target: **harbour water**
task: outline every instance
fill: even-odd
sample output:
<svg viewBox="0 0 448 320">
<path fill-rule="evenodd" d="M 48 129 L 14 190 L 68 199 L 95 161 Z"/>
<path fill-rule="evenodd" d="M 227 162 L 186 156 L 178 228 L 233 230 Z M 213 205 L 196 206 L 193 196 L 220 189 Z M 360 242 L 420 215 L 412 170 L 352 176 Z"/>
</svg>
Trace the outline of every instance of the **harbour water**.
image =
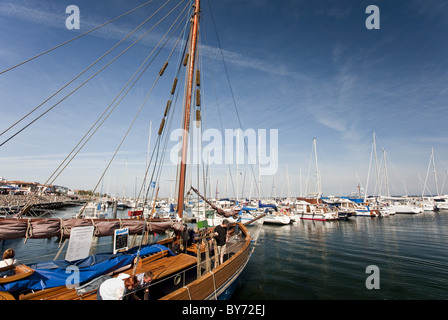
<svg viewBox="0 0 448 320">
<path fill-rule="evenodd" d="M 402 214 L 382 218 L 352 217 L 347 221 L 299 221 L 293 224 L 282 226 L 264 225 L 260 233 L 255 251 L 241 276 L 232 300 L 413 300 L 448 300 L 448 212 L 426 212 L 412 215 Z M 29 239 L 26 243 L 22 240 L 0 240 L 0 251 L 10 247 L 16 250 L 16 256 L 21 262 L 30 264 L 39 261 L 52 260 L 58 251 L 59 242 L 54 239 L 49 240 Z M 377 266 L 379 273 L 379 289 L 368 289 L 365 283 L 371 272 L 366 273 L 367 266 Z M 97 244 L 97 252 L 111 251 L 113 245 L 108 238 L 100 238 Z M 57 217 L 69 216 L 77 212 L 77 206 L 55 212 Z M 125 217 L 126 211 L 119 211 L 119 215 Z M 64 258 L 64 250 L 59 257 Z"/>
<path fill-rule="evenodd" d="M 286 300 L 290 299 L 327 300 L 448 300 L 448 212 L 426 212 L 414 215 L 400 214 L 382 218 L 352 217 L 347 221 L 332 221 L 326 222 L 302 220 L 292 225 L 280 226 L 265 225 L 261 231 L 257 246 L 243 275 L 233 299 L 240 300 L 258 299 L 267 300 Z M 379 271 L 379 289 L 367 289 L 366 280 L 372 273 L 366 273 L 366 268 L 371 265 L 377 266 Z"/>
</svg>

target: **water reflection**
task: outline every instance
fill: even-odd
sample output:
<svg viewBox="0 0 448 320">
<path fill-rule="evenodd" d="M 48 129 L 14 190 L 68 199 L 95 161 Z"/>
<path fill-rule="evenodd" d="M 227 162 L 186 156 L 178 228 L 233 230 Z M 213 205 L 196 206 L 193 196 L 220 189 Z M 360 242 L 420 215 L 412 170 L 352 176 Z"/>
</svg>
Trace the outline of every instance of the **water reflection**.
<svg viewBox="0 0 448 320">
<path fill-rule="evenodd" d="M 397 299 L 447 299 L 448 272 L 446 268 L 448 264 L 448 213 L 426 213 L 414 215 L 397 215 L 383 218 L 353 217 L 348 221 L 299 221 L 293 225 L 283 226 L 275 226 L 265 225 L 260 235 L 259 244 L 244 273 L 235 299 Z M 365 285 L 367 275 L 366 268 L 370 265 L 377 265 L 380 271 L 381 286 L 379 290 L 368 290 Z"/>
</svg>

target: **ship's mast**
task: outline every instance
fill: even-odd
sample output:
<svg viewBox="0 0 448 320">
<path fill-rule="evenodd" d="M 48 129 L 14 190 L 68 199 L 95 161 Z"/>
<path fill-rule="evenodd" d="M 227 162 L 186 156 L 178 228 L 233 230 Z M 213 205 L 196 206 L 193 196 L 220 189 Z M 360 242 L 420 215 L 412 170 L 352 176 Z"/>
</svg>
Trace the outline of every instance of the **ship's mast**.
<svg viewBox="0 0 448 320">
<path fill-rule="evenodd" d="M 313 143 L 315 155 L 316 176 L 317 190 L 317 198 L 319 198 L 323 195 L 322 194 L 321 177 L 318 165 L 317 152 L 317 147 L 316 138 L 313 138 Z"/>
<path fill-rule="evenodd" d="M 180 167 L 178 196 L 177 207 L 178 216 L 182 219 L 183 213 L 183 208 L 185 188 L 186 165 L 187 161 L 189 133 L 191 104 L 193 81 L 195 66 L 195 62 L 197 42 L 197 37 L 199 24 L 200 6 L 200 0 L 195 0 L 195 10 L 192 19 L 192 29 L 190 46 L 188 70 L 188 77 L 185 101 L 185 107 L 183 121 L 182 148 L 182 155 Z"/>
</svg>

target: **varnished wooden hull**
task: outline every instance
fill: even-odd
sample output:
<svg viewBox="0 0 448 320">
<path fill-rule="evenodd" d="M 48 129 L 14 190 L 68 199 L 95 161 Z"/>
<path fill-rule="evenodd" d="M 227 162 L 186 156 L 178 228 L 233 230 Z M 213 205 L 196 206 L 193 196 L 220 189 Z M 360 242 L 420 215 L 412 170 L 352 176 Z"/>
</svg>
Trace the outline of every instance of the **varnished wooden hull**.
<svg viewBox="0 0 448 320">
<path fill-rule="evenodd" d="M 196 272 L 196 257 L 185 254 L 180 254 L 176 256 L 166 257 L 165 253 L 158 253 L 159 257 L 150 257 L 145 261 L 137 266 L 136 273 L 141 273 L 148 270 L 152 271 L 156 279 L 152 288 L 151 299 L 170 300 L 209 300 L 229 298 L 230 291 L 249 260 L 251 251 L 251 238 L 248 231 L 244 225 L 239 224 L 239 228 L 242 232 L 236 244 L 236 249 L 232 250 L 232 255 L 222 264 L 208 272 L 203 270 L 202 276 L 197 279 Z M 81 295 L 77 294 L 76 289 L 69 289 L 63 286 L 19 296 L 21 300 L 96 300 L 96 290 Z M 174 284 L 172 283 L 179 276 L 179 283 Z M 132 267 L 124 273 L 133 273 Z M 171 270 L 164 274 L 169 269 Z"/>
<path fill-rule="evenodd" d="M 34 273 L 34 270 L 27 266 L 23 264 L 14 264 L 14 265 L 2 268 L 1 267 L 1 271 L 12 270 L 14 274 L 6 277 L 1 277 L 0 280 L 0 284 L 7 283 L 20 280 L 29 276 Z"/>
<path fill-rule="evenodd" d="M 202 277 L 162 298 L 161 300 L 197 300 L 216 299 L 226 291 L 236 280 L 246 265 L 250 257 L 250 238 L 246 238 L 246 242 L 242 250 L 235 254 L 231 258 L 215 269 L 204 275 Z"/>
</svg>

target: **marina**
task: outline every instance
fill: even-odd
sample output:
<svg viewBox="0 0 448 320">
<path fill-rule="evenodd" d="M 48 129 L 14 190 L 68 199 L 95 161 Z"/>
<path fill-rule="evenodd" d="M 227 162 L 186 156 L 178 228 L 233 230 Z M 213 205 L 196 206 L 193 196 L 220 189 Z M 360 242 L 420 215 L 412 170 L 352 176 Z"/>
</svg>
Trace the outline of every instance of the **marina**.
<svg viewBox="0 0 448 320">
<path fill-rule="evenodd" d="M 329 221 L 300 220 L 286 225 L 263 224 L 259 232 L 256 248 L 246 268 L 239 279 L 235 292 L 231 299 L 235 301 L 243 300 L 448 300 L 446 288 L 448 284 L 448 272 L 446 268 L 448 261 L 448 254 L 445 248 L 448 244 L 448 211 L 432 211 L 418 214 L 400 214 L 384 217 L 351 217 L 347 220 Z M 0 252 L 11 247 L 16 250 L 16 256 L 19 261 L 29 264 L 53 259 L 59 250 L 59 241 L 55 239 L 28 239 L 26 244 L 21 240 L 0 240 Z M 365 269 L 371 265 L 379 266 L 380 274 L 380 288 L 369 290 L 366 286 L 366 280 L 369 275 Z M 112 248 L 111 240 L 100 238 L 95 247 L 97 252 L 109 252 Z M 71 207 L 57 211 L 57 217 L 66 217 L 77 214 L 77 207 Z M 119 211 L 119 217 L 126 218 L 127 211 Z M 59 254 L 64 256 L 64 251 Z"/>
<path fill-rule="evenodd" d="M 53 1 L 6 0 L 0 4 L 0 41 L 0 230 L 0 300 L 124 300 L 181 301 L 180 315 L 216 317 L 224 312 L 209 301 L 227 300 L 227 316 L 245 314 L 273 317 L 273 301 L 286 301 L 286 312 L 300 306 L 288 301 L 395 300 L 448 300 L 448 146 L 446 125 L 448 90 L 444 86 L 448 65 L 444 12 L 448 12 L 448 3 L 434 0 L 435 5 L 387 1 L 375 6 L 364 1 L 291 1 L 133 0 L 87 1 L 62 7 Z M 208 301 L 202 309 L 187 301 Z M 242 309 L 243 301 L 258 301 Z"/>
</svg>

